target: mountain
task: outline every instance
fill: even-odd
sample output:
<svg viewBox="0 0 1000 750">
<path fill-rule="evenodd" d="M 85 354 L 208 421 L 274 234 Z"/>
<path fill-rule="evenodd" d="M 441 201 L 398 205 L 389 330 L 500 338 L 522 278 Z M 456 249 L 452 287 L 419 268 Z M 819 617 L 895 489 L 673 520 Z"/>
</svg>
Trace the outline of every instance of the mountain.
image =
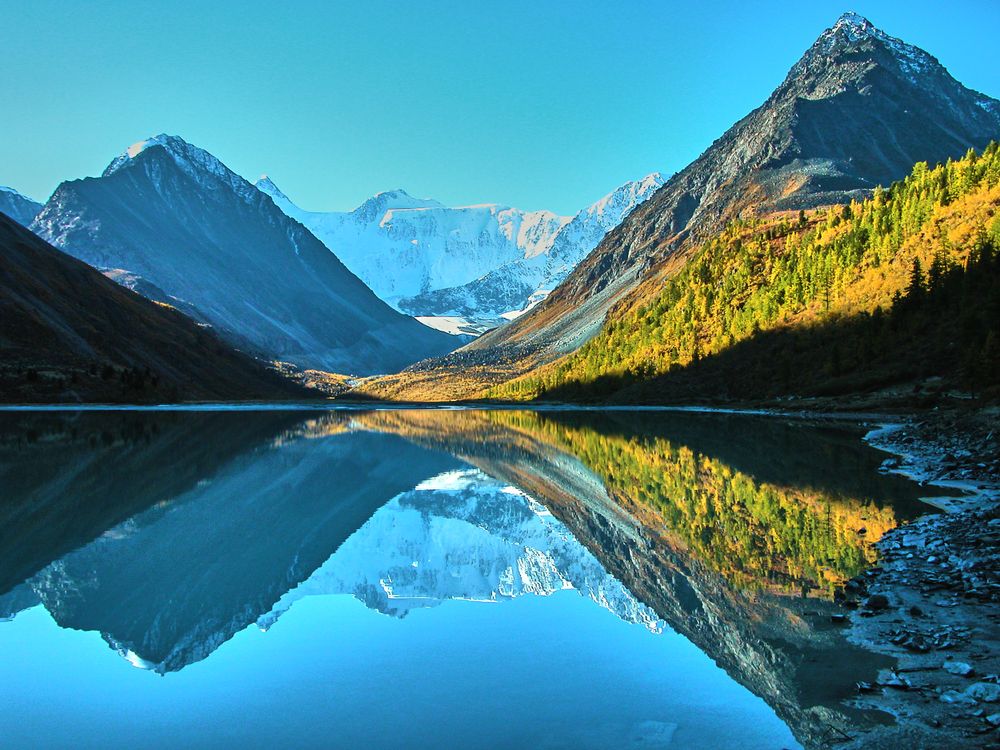
<svg viewBox="0 0 1000 750">
<path fill-rule="evenodd" d="M 24 226 L 29 225 L 42 208 L 42 204 L 27 197 L 10 187 L 0 186 L 0 213 L 5 214 Z"/>
<path fill-rule="evenodd" d="M 443 453 L 421 449 L 396 436 L 343 430 L 336 414 L 308 420 L 273 433 L 267 442 L 246 441 L 243 451 L 203 464 L 198 421 L 183 415 L 179 426 L 188 425 L 187 442 L 150 474 L 163 498 L 38 571 L 28 582 L 60 627 L 99 631 L 107 643 L 136 666 L 166 674 L 208 657 L 232 636 L 267 615 L 285 593 L 302 583 L 387 501 L 429 477 L 459 468 L 459 461 Z M 131 494 L 153 495 L 146 488 L 147 475 L 125 473 L 102 499 L 105 503 L 131 502 Z M 242 414 L 209 436 L 234 439 L 266 421 L 258 416 L 248 423 Z M 133 457 L 156 449 L 161 439 L 156 432 L 130 452 Z M 201 475 L 195 483 L 166 484 L 170 473 Z M 33 494 L 17 503 L 33 511 L 41 503 Z M 53 475 L 65 482 L 76 478 L 69 466 L 67 474 Z"/>
<path fill-rule="evenodd" d="M 491 395 L 500 397 L 645 402 L 833 396 L 865 399 L 866 408 L 895 402 L 900 406 L 951 400 L 955 390 L 992 397 L 1000 383 L 1000 141 L 932 169 L 920 162 L 908 177 L 864 200 L 829 209 L 744 221 L 705 243 L 678 273 L 651 276 L 630 296 L 630 304 L 613 308 L 603 329 L 574 354 L 500 386 Z"/>
<path fill-rule="evenodd" d="M 820 36 L 762 105 L 742 119 L 607 235 L 599 245 L 544 302 L 519 320 L 470 344 L 465 350 L 483 363 L 496 358 L 496 352 L 516 347 L 552 358 L 579 347 L 597 331 L 610 307 L 636 286 L 652 266 L 685 251 L 741 215 L 776 209 L 796 209 L 846 201 L 907 175 L 914 163 L 962 156 L 969 147 L 981 148 L 1000 134 L 1000 102 L 960 85 L 932 55 L 882 32 L 861 16 L 848 12 Z"/>
<path fill-rule="evenodd" d="M 605 234 L 619 224 L 629 212 L 652 195 L 666 180 L 658 171 L 638 180 L 626 183 L 578 213 L 557 231 L 544 251 L 505 264 L 464 285 L 432 291 L 401 300 L 399 306 L 403 311 L 415 315 L 457 315 L 472 318 L 485 316 L 512 320 L 543 300 L 601 240 Z"/>
<path fill-rule="evenodd" d="M 0 216 L 0 402 L 71 401 L 149 401 L 302 398 L 310 395 L 246 355 L 229 347 L 213 333 L 175 310 L 146 299 L 112 282 L 90 266 L 55 249 L 10 218 Z"/>
<path fill-rule="evenodd" d="M 434 200 L 413 198 L 401 189 L 377 194 L 352 212 L 311 212 L 300 209 L 265 175 L 255 184 L 287 214 L 305 225 L 380 297 L 400 311 L 428 320 L 429 325 L 446 326 L 441 318 L 464 320 L 470 331 L 480 331 L 513 318 L 545 297 L 625 214 L 653 193 L 664 181 L 659 172 L 622 186 L 573 217 L 561 217 L 547 211 L 530 212 L 495 204 L 448 208 Z"/>
<path fill-rule="evenodd" d="M 370 608 L 401 619 L 413 609 L 436 606 L 448 600 L 500 602 L 527 595 L 547 596 L 563 590 L 574 589 L 627 622 L 640 623 L 655 633 L 662 629 L 657 617 L 603 569 L 595 556 L 583 547 L 545 507 L 517 489 L 474 469 L 460 469 L 429 478 L 381 507 L 306 580 L 285 594 L 257 624 L 268 628 L 300 599 L 315 595 L 352 594 Z"/>
<path fill-rule="evenodd" d="M 232 342 L 305 367 L 359 375 L 393 371 L 425 357 L 442 354 L 451 349 L 455 339 L 432 330 L 386 306 L 307 230 L 280 211 L 273 201 L 205 151 L 174 136 L 161 135 L 135 144 L 111 163 L 101 177 L 61 183 L 32 224 L 31 229 L 58 248 L 99 268 L 112 270 L 119 278 L 139 280 L 138 291 L 159 290 L 168 297 L 164 301 L 207 321 Z"/>
</svg>

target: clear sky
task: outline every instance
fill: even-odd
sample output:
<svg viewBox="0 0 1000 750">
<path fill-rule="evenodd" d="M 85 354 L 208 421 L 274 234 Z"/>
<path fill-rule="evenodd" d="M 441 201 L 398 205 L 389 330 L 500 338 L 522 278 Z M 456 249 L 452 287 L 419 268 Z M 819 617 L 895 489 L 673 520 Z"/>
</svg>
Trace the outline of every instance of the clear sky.
<svg viewBox="0 0 1000 750">
<path fill-rule="evenodd" d="M 92 3 L 0 0 L 0 103 L 0 182 L 43 200 L 61 180 L 97 174 L 129 144 L 160 132 L 179 135 L 215 154 L 236 171 L 252 180 L 265 171 L 296 203 L 313 210 L 348 210 L 376 192 L 397 187 L 453 205 L 486 202 L 573 213 L 623 182 L 657 170 L 670 173 L 684 167 L 735 121 L 762 102 L 813 40 L 845 10 L 857 10 L 882 29 L 932 52 L 964 84 L 1000 98 L 1000 66 L 997 62 L 1000 3 L 996 0 L 948 0 L 762 2 L 477 2 L 261 2 L 220 0 Z"/>
</svg>

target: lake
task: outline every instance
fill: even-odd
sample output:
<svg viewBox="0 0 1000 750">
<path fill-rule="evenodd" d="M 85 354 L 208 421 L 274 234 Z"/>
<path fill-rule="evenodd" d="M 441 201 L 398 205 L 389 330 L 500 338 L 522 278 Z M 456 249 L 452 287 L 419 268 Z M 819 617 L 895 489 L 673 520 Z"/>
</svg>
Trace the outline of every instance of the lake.
<svg viewBox="0 0 1000 750">
<path fill-rule="evenodd" d="M 847 726 L 891 720 L 850 706 L 854 685 L 892 662 L 850 644 L 832 619 L 836 587 L 874 565 L 880 534 L 931 509 L 920 501 L 927 489 L 878 469 L 886 456 L 864 444 L 860 426 L 752 415 L 666 411 L 355 409 L 0 411 L 0 743 L 5 747 L 167 747 L 786 748 L 821 745 Z"/>
</svg>

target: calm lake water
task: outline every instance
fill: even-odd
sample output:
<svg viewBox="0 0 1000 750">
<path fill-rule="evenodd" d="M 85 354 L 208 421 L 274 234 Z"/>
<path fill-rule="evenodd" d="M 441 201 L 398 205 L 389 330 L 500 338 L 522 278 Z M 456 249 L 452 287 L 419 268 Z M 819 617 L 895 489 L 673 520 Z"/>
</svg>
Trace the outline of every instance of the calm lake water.
<svg viewBox="0 0 1000 750">
<path fill-rule="evenodd" d="M 772 749 L 817 745 L 851 723 L 887 721 L 849 706 L 854 683 L 889 663 L 848 643 L 830 617 L 834 587 L 871 566 L 880 534 L 929 510 L 917 498 L 927 490 L 877 470 L 885 456 L 864 445 L 860 428 L 814 425 L 774 417 L 666 412 L 393 410 L 297 411 L 0 412 L 0 745 L 7 747 L 725 748 Z"/>
</svg>

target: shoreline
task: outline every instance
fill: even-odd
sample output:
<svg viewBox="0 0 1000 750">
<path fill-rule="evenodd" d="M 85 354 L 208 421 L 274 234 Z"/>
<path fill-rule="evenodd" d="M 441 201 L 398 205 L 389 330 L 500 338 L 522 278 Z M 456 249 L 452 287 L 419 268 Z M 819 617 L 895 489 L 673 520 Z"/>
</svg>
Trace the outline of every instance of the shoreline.
<svg viewBox="0 0 1000 750">
<path fill-rule="evenodd" d="M 881 470 L 905 476 L 925 486 L 962 490 L 965 495 L 936 499 L 930 504 L 939 510 L 888 532 L 876 545 L 881 555 L 878 565 L 847 584 L 839 595 L 848 641 L 897 660 L 896 668 L 881 671 L 875 684 L 858 683 L 854 706 L 891 713 L 897 723 L 863 729 L 840 747 L 897 749 L 1000 747 L 1000 486 L 995 431 L 996 409 L 932 414 L 878 426 L 863 438 L 870 445 L 891 455 Z"/>
</svg>

